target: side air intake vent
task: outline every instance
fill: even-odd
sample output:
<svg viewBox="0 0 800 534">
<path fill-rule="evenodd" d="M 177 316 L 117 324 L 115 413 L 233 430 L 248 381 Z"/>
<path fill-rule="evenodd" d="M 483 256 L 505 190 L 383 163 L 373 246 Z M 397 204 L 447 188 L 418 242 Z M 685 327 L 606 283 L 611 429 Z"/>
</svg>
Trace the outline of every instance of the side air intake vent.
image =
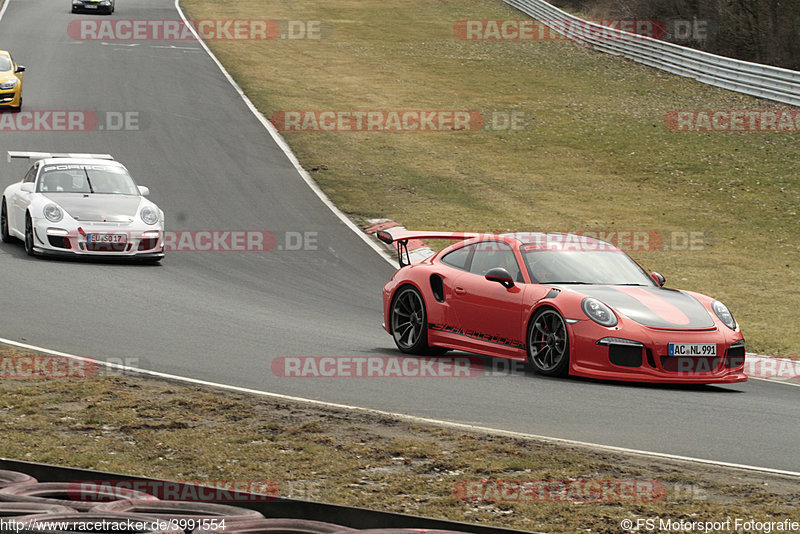
<svg viewBox="0 0 800 534">
<path fill-rule="evenodd" d="M 444 287 L 443 280 L 441 276 L 437 274 L 431 274 L 430 279 L 430 283 L 432 292 L 435 299 L 439 302 L 444 302 Z"/>
</svg>

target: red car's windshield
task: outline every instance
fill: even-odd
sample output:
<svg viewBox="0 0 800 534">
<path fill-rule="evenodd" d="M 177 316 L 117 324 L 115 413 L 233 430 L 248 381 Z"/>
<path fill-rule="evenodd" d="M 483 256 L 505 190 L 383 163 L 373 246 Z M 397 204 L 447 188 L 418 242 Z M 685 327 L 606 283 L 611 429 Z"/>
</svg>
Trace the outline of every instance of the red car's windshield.
<svg viewBox="0 0 800 534">
<path fill-rule="evenodd" d="M 614 250 L 581 251 L 569 250 L 529 250 L 522 253 L 534 283 L 545 283 L 621 285 L 642 285 L 651 286 L 655 283 L 639 265 L 623 252 Z"/>
</svg>

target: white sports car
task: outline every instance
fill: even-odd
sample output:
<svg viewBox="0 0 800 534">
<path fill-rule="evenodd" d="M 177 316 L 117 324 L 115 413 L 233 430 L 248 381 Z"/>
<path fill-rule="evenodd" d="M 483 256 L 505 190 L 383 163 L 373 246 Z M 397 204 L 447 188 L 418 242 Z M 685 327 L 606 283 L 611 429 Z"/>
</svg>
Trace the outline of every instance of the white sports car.
<svg viewBox="0 0 800 534">
<path fill-rule="evenodd" d="M 123 257 L 133 257 L 157 263 L 164 257 L 164 214 L 155 204 L 144 197 L 150 193 L 147 187 L 137 186 L 124 166 L 106 154 L 56 154 L 36 152 L 8 152 L 8 158 L 25 158 L 34 161 L 22 180 L 7 187 L 2 195 L 0 229 L 3 243 L 15 237 L 23 240 L 28 255 L 51 255 Z"/>
</svg>

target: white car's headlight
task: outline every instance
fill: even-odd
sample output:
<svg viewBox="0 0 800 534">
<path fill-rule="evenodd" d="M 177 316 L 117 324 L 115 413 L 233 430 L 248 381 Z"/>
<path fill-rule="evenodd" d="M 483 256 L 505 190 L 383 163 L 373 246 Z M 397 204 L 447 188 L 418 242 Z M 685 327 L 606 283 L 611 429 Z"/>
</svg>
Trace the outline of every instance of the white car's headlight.
<svg viewBox="0 0 800 534">
<path fill-rule="evenodd" d="M 148 225 L 153 225 L 157 223 L 159 219 L 159 215 L 157 210 L 149 206 L 146 206 L 141 210 L 140 215 L 141 219 Z"/>
<path fill-rule="evenodd" d="M 616 316 L 609 306 L 594 298 L 588 297 L 582 300 L 582 308 L 585 314 L 591 319 L 602 326 L 611 327 L 615 326 L 618 321 Z"/>
<path fill-rule="evenodd" d="M 730 329 L 735 330 L 736 328 L 736 323 L 732 315 L 732 314 L 726 306 L 720 302 L 716 300 L 712 302 L 712 308 L 715 313 L 720 320 Z"/>
<path fill-rule="evenodd" d="M 43 211 L 46 218 L 50 221 L 55 223 L 60 221 L 63 217 L 62 210 L 55 204 L 51 204 L 44 205 Z"/>
<path fill-rule="evenodd" d="M 14 79 L 1 83 L 0 85 L 0 89 L 6 90 L 14 88 L 17 84 L 18 83 L 18 79 Z"/>
</svg>

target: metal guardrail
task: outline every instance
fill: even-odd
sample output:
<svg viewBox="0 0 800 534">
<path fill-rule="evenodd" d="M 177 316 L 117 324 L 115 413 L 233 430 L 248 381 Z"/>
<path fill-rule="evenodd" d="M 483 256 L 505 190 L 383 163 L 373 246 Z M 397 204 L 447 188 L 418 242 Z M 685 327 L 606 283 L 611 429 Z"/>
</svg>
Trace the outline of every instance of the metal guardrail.
<svg viewBox="0 0 800 534">
<path fill-rule="evenodd" d="M 503 1 L 539 21 L 564 37 L 577 41 L 603 52 L 628 58 L 636 62 L 683 76 L 693 78 L 701 82 L 736 92 L 800 107 L 800 72 L 782 68 L 739 60 L 712 54 L 645 36 L 603 26 L 574 16 L 542 0 L 505 0 Z"/>
</svg>

